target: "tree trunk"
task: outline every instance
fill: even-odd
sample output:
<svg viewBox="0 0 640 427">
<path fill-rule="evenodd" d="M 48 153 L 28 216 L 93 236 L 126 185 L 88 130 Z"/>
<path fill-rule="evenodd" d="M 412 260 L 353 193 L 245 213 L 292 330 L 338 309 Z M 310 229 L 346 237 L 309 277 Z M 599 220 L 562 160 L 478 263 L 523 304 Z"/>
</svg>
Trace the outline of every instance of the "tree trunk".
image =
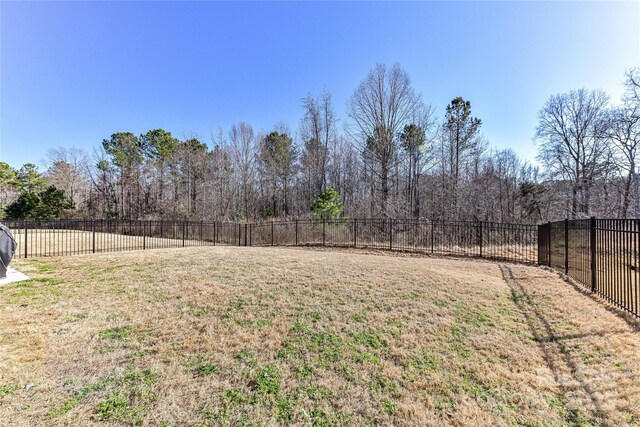
<svg viewBox="0 0 640 427">
<path fill-rule="evenodd" d="M 381 173 L 382 198 L 382 211 L 384 216 L 386 217 L 388 213 L 387 211 L 388 203 L 389 186 L 388 183 L 388 166 L 386 162 L 382 164 Z"/>
<path fill-rule="evenodd" d="M 413 187 L 414 195 L 413 200 L 414 198 L 414 209 L 413 214 L 416 219 L 420 218 L 420 188 L 419 184 L 420 178 L 420 174 L 418 168 L 416 168 L 416 174 L 415 181 Z"/>
<path fill-rule="evenodd" d="M 578 206 L 578 199 L 577 201 L 578 193 L 578 186 L 573 184 L 572 188 L 572 192 L 571 213 L 571 218 L 575 220 L 577 212 Z"/>
<path fill-rule="evenodd" d="M 625 181 L 625 185 L 623 191 L 623 198 L 621 210 L 620 214 L 620 218 L 624 219 L 628 217 L 628 213 L 630 202 L 630 198 L 633 181 L 633 172 L 630 171 L 626 180 Z"/>
</svg>

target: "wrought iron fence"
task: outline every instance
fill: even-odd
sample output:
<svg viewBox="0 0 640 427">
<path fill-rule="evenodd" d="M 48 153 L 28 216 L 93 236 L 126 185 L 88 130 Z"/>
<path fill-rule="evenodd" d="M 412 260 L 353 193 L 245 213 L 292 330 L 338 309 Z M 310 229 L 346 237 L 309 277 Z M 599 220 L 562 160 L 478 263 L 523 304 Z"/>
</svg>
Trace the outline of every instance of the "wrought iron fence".
<svg viewBox="0 0 640 427">
<path fill-rule="evenodd" d="M 537 259 L 536 234 L 537 229 L 534 225 L 475 222 L 433 221 L 404 219 L 349 219 L 345 220 L 299 220 L 250 223 L 220 222 L 96 220 L 24 221 L 6 221 L 19 245 L 17 254 L 18 258 L 57 256 L 118 251 L 201 246 L 207 245 L 274 246 L 316 245 L 409 251 L 442 255 L 478 257 L 500 260 L 535 263 Z"/>
<path fill-rule="evenodd" d="M 59 256 L 94 253 L 198 246 L 235 243 L 235 224 L 222 222 L 155 221 L 101 220 L 62 220 L 58 221 L 6 221 L 5 224 L 11 229 L 18 246 L 16 258 Z"/>
<path fill-rule="evenodd" d="M 302 246 L 322 246 L 345 247 L 408 251 L 434 254 L 486 258 L 491 259 L 535 263 L 537 259 L 537 226 L 522 224 L 506 224 L 487 222 L 435 221 L 404 219 L 347 219 L 345 220 L 303 220 L 264 222 L 247 225 L 246 230 L 248 245 L 259 246 L 281 245 Z"/>
<path fill-rule="evenodd" d="M 593 292 L 601 296 L 611 303 L 640 318 L 640 261 L 638 251 L 640 247 L 640 219 L 603 219 L 591 218 L 551 222 L 539 226 L 538 241 L 538 264 L 554 268 L 573 278 Z"/>
<path fill-rule="evenodd" d="M 438 221 L 403 219 L 298 220 L 251 223 L 227 222 L 96 220 L 24 221 L 6 221 L 19 245 L 16 256 L 20 258 L 58 256 L 120 251 L 219 245 L 250 246 L 309 246 L 313 245 L 407 251 L 430 254 L 472 257 L 545 265 L 565 273 L 610 302 L 640 318 L 640 219 L 600 219 L 592 218 L 558 221 L 540 225 L 453 221 Z"/>
</svg>

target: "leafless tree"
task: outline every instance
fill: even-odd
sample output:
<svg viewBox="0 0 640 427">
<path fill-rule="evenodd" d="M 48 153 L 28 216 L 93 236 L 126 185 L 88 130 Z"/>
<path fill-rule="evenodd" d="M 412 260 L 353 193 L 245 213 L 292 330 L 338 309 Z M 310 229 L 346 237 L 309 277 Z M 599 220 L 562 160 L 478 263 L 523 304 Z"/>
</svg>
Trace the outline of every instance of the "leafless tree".
<svg viewBox="0 0 640 427">
<path fill-rule="evenodd" d="M 256 140 L 252 126 L 243 122 L 232 126 L 229 135 L 229 139 L 230 143 L 229 150 L 231 154 L 232 163 L 237 179 L 242 202 L 242 216 L 247 217 L 250 215 L 250 199 L 253 182 L 255 175 Z"/>
<path fill-rule="evenodd" d="M 625 90 L 621 105 L 613 109 L 609 130 L 609 135 L 615 145 L 623 155 L 627 169 L 627 177 L 624 188 L 621 214 L 622 218 L 627 218 L 630 201 L 630 193 L 633 192 L 634 204 L 632 216 L 637 217 L 640 213 L 640 184 L 638 180 L 636 162 L 638 146 L 640 142 L 640 68 L 635 68 L 627 71 L 624 84 Z"/>
<path fill-rule="evenodd" d="M 603 162 L 608 146 L 603 135 L 605 123 L 604 116 L 608 102 L 608 97 L 603 91 L 580 89 L 551 97 L 538 114 L 539 121 L 535 137 L 540 144 L 539 158 L 548 168 L 551 177 L 564 179 L 571 184 L 571 200 L 570 213 L 571 217 L 584 216 L 591 214 L 590 205 L 591 190 L 595 181 L 603 170 Z"/>
<path fill-rule="evenodd" d="M 624 218 L 628 217 L 632 190 L 634 195 L 635 205 L 631 216 L 636 216 L 640 211 L 638 208 L 638 202 L 637 161 L 637 153 L 640 142 L 640 114 L 638 114 L 639 104 L 634 105 L 626 102 L 625 104 L 612 109 L 609 114 L 609 120 L 607 128 L 607 134 L 615 146 L 621 157 L 621 161 L 616 163 L 624 170 L 624 182 L 622 198 L 622 205 L 620 209 L 620 216 Z"/>
<path fill-rule="evenodd" d="M 640 103 L 640 67 L 627 69 L 624 85 L 625 89 L 625 93 L 624 97 L 625 101 L 637 104 Z"/>
<path fill-rule="evenodd" d="M 406 186 L 405 195 L 407 206 L 406 212 L 416 218 L 421 217 L 420 204 L 421 189 L 422 187 L 421 178 L 433 149 L 434 131 L 436 128 L 436 118 L 434 108 L 430 105 L 423 105 L 422 108 L 417 108 L 414 112 L 410 124 L 406 125 L 400 134 L 400 140 L 406 168 L 405 177 Z"/>
<path fill-rule="evenodd" d="M 300 123 L 300 134 L 303 144 L 303 150 L 301 158 L 302 172 L 306 175 L 307 197 L 309 202 L 327 187 L 327 166 L 330 156 L 329 152 L 331 144 L 335 143 L 337 122 L 336 114 L 332 104 L 331 93 L 325 90 L 318 96 L 308 95 L 302 99 L 302 104 L 304 115 Z"/>
<path fill-rule="evenodd" d="M 63 190 L 67 196 L 71 199 L 78 210 L 83 211 L 88 200 L 90 183 L 89 174 L 90 161 L 89 156 L 85 151 L 74 147 L 70 148 L 60 147 L 51 150 L 47 153 L 47 157 L 44 163 L 47 168 L 46 175 L 50 183 L 59 189 Z"/>
<path fill-rule="evenodd" d="M 380 210 L 383 216 L 389 216 L 390 212 L 388 206 L 390 183 L 397 160 L 398 135 L 411 119 L 414 111 L 422 106 L 422 100 L 412 87 L 409 75 L 397 63 L 390 69 L 379 63 L 360 84 L 349 101 L 347 107 L 348 115 L 351 120 L 350 135 L 362 148 L 364 157 L 370 162 L 369 171 L 379 180 L 381 197 Z"/>
</svg>

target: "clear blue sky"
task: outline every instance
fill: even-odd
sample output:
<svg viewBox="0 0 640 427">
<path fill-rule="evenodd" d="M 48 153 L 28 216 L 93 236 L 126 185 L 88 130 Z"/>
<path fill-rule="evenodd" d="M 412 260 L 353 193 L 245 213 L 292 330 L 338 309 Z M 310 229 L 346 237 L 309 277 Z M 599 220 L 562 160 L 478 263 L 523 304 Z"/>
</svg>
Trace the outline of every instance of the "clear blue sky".
<svg viewBox="0 0 640 427">
<path fill-rule="evenodd" d="M 617 99 L 620 95 L 624 69 L 640 65 L 640 2 L 612 3 L 577 2 L 411 3 L 275 3 L 65 2 L 21 3 L 0 1 L 1 42 L 0 86 L 0 160 L 17 167 L 26 162 L 41 162 L 50 147 L 73 146 L 91 150 L 116 131 L 131 131 L 138 134 L 160 126 L 180 137 L 196 134 L 209 144 L 211 134 L 242 119 L 265 131 L 281 120 L 296 130 L 301 116 L 300 99 L 309 92 L 332 90 L 337 111 L 345 119 L 344 106 L 358 83 L 376 63 L 399 64 L 410 73 L 415 88 L 443 115 L 445 106 L 456 95 L 471 100 L 474 113 L 483 120 L 483 134 L 497 147 L 511 147 L 531 160 L 536 156 L 532 141 L 537 112 L 550 95 L 582 87 L 601 88 Z"/>
</svg>

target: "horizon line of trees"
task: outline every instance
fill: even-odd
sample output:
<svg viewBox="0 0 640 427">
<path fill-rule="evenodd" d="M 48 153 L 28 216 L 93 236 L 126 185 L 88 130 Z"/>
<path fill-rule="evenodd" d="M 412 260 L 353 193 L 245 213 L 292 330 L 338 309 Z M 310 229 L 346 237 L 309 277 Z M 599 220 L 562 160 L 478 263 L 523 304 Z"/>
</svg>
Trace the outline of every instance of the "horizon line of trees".
<svg viewBox="0 0 640 427">
<path fill-rule="evenodd" d="M 470 101 L 458 96 L 448 104 L 441 119 L 413 88 L 408 74 L 397 64 L 390 67 L 379 64 L 361 81 L 348 102 L 343 125 L 334 108 L 330 91 L 306 95 L 301 101 L 301 118 L 296 133 L 281 122 L 268 132 L 257 131 L 248 123 L 241 121 L 211 138 L 210 146 L 197 137 L 180 139 L 160 128 L 139 135 L 129 132 L 115 132 L 91 154 L 76 148 L 59 148 L 48 151 L 43 174 L 31 163 L 18 170 L 0 162 L 0 217 L 49 219 L 56 218 L 182 219 L 201 220 L 221 219 L 250 220 L 312 216 L 319 205 L 333 216 L 470 220 L 505 222 L 541 222 L 564 217 L 581 218 L 593 215 L 616 218 L 638 217 L 640 213 L 640 184 L 637 174 L 637 150 L 640 139 L 640 68 L 626 71 L 624 97 L 615 104 L 600 90 L 579 89 L 551 96 L 539 112 L 535 137 L 543 170 L 521 159 L 512 149 L 494 149 L 482 134 L 482 119 L 474 116 Z"/>
</svg>

